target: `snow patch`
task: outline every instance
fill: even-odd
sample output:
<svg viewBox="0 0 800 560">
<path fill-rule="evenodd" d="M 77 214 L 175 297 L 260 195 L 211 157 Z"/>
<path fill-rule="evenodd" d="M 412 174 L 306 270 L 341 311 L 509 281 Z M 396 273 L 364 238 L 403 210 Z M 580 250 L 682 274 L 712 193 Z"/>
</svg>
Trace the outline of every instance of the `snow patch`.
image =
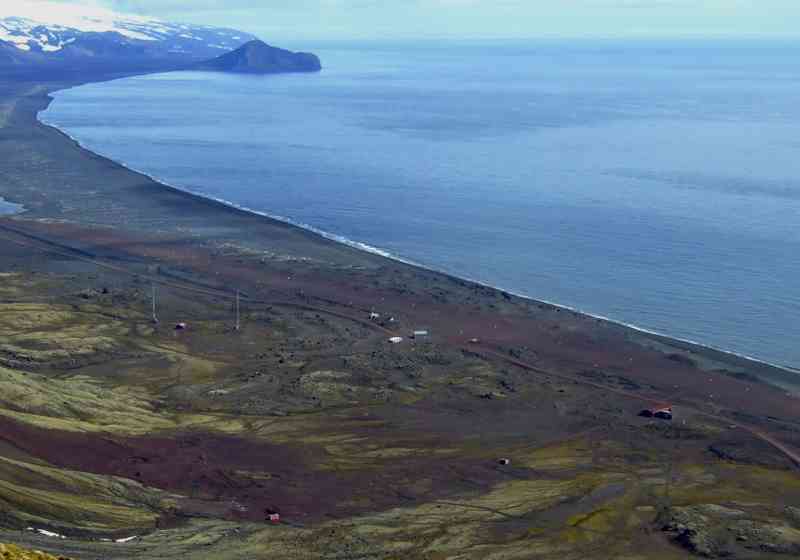
<svg viewBox="0 0 800 560">
<path fill-rule="evenodd" d="M 27 527 L 27 531 L 34 532 L 41 535 L 52 538 L 66 539 L 67 537 L 63 535 L 53 532 L 42 529 L 37 529 L 33 527 Z"/>
<path fill-rule="evenodd" d="M 171 23 L 149 17 L 115 12 L 92 3 L 66 3 L 49 0 L 0 0 L 0 41 L 8 42 L 22 50 L 37 48 L 43 52 L 54 52 L 75 41 L 75 37 L 83 33 L 115 33 L 129 40 L 157 42 L 182 38 L 219 43 L 226 42 L 222 38 L 236 34 L 243 36 L 241 32 L 209 26 L 200 26 Z M 225 48 L 215 44 L 215 48 Z"/>
<path fill-rule="evenodd" d="M 130 537 L 115 540 L 114 542 L 122 544 L 131 542 L 139 538 L 139 537 L 135 535 Z"/>
<path fill-rule="evenodd" d="M 46 26 L 61 26 L 65 28 L 88 32 L 115 32 L 138 39 L 154 40 L 147 35 L 138 33 L 127 28 L 131 25 L 142 24 L 159 24 L 158 20 L 135 15 L 121 14 L 105 8 L 94 6 L 67 4 L 59 2 L 32 0 L 18 0 L 14 2 L 0 2 L 0 18 L 6 18 L 29 23 L 33 22 Z"/>
</svg>

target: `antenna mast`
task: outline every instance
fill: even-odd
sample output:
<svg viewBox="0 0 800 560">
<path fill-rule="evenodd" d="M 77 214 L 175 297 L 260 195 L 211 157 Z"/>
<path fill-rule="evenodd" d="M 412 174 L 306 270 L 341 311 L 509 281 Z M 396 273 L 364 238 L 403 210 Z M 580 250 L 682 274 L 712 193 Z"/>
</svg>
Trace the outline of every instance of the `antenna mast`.
<svg viewBox="0 0 800 560">
<path fill-rule="evenodd" d="M 236 292 L 236 319 L 235 330 L 238 331 L 240 330 L 240 293 L 238 289 Z"/>
<path fill-rule="evenodd" d="M 157 296 L 155 283 L 152 283 L 152 320 L 154 324 L 158 324 L 159 322 L 156 311 L 156 298 Z"/>
</svg>

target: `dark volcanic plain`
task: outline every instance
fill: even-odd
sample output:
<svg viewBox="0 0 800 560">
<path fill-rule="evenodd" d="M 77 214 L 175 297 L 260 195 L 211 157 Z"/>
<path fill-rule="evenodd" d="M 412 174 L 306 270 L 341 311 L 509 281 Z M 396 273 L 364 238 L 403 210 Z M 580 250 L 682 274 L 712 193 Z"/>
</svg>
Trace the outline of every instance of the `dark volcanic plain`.
<svg viewBox="0 0 800 560">
<path fill-rule="evenodd" d="M 21 78 L 0 85 L 0 197 L 24 206 L 25 213 L 0 219 L 0 541 L 79 558 L 558 558 L 673 559 L 695 555 L 737 558 L 791 558 L 800 556 L 800 384 L 795 373 L 652 335 L 355 250 L 300 229 L 171 189 L 85 150 L 57 130 L 39 124 L 35 115 L 49 103 L 47 92 L 74 84 Z M 671 404 L 676 411 L 673 422 L 638 417 L 641 410 Z M 236 291 L 240 292 L 241 330 L 234 330 Z M 151 297 L 156 289 L 159 324 L 152 323 Z M 428 328 L 431 337 L 410 339 L 411 331 Z M 269 513 L 280 513 L 281 524 L 267 523 Z"/>
</svg>

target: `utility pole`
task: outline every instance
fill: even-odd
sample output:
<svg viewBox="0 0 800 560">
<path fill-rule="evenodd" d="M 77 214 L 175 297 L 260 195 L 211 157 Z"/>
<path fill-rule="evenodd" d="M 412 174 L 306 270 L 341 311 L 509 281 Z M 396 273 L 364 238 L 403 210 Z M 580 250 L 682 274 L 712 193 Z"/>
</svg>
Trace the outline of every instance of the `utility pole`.
<svg viewBox="0 0 800 560">
<path fill-rule="evenodd" d="M 238 331 L 240 330 L 240 293 L 238 289 L 236 292 L 236 317 L 235 330 Z"/>
<path fill-rule="evenodd" d="M 674 441 L 674 445 L 670 445 L 668 468 L 665 483 L 665 496 L 664 507 L 669 510 L 672 506 L 672 498 L 671 491 L 675 474 L 676 463 L 676 456 L 680 450 L 681 429 L 675 425 L 675 418 L 673 415 L 673 420 L 670 420 L 669 431 Z"/>
<path fill-rule="evenodd" d="M 152 322 L 157 325 L 159 322 L 157 315 L 156 302 L 156 287 L 154 283 L 152 285 Z"/>
</svg>

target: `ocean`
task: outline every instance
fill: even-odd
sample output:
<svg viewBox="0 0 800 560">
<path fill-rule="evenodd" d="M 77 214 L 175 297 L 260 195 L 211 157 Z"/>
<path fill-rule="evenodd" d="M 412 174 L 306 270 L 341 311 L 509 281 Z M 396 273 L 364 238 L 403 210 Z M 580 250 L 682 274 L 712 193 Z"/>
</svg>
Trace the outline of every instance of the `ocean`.
<svg viewBox="0 0 800 560">
<path fill-rule="evenodd" d="M 330 236 L 446 272 L 646 329 L 783 365 L 800 367 L 800 46 L 791 43 L 741 42 L 496 41 L 492 42 L 334 43 L 296 45 L 319 54 L 326 69 L 321 74 L 264 76 L 176 73 L 136 77 L 61 91 L 41 119 L 64 130 L 88 148 L 173 185 L 315 229 Z"/>
<path fill-rule="evenodd" d="M 24 209 L 21 206 L 14 204 L 8 202 L 1 198 L 0 199 L 0 216 L 14 214 Z"/>
</svg>

